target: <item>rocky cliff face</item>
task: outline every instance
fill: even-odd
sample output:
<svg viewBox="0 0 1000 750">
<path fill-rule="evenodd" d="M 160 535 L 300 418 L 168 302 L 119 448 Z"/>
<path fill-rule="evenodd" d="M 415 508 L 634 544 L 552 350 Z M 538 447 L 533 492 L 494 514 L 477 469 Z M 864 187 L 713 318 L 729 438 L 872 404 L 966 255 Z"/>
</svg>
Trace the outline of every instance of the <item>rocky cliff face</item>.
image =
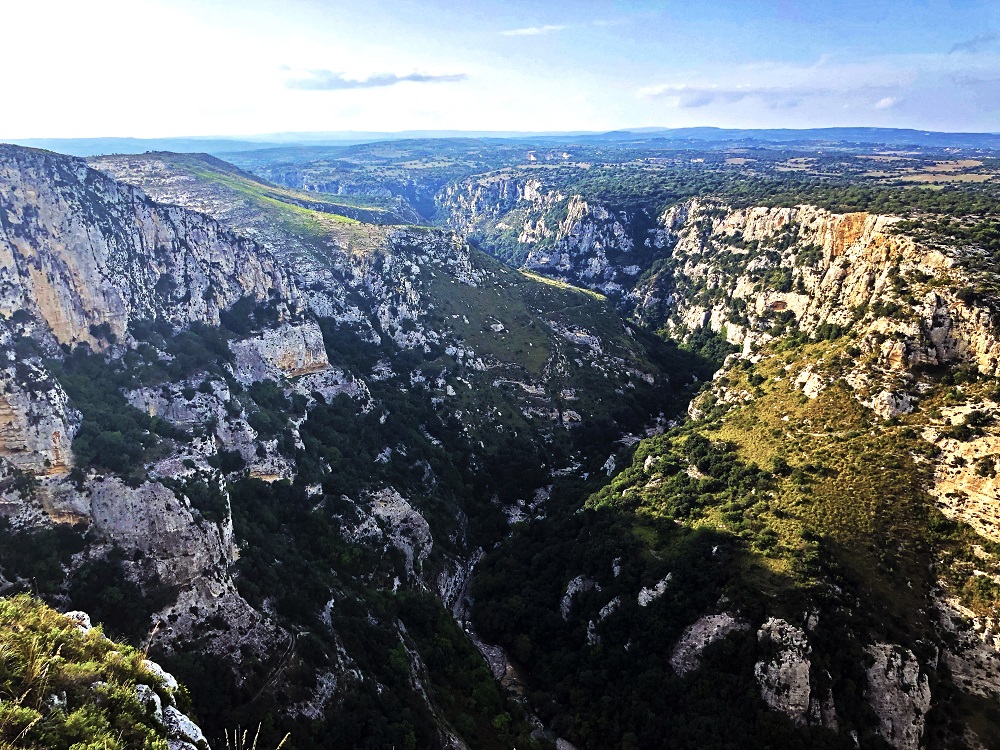
<svg viewBox="0 0 1000 750">
<path fill-rule="evenodd" d="M 80 414 L 71 407 L 64 389 L 50 374 L 36 351 L 31 351 L 18 343 L 22 336 L 33 333 L 32 326 L 10 323 L 0 323 L 0 447 L 0 455 L 18 469 L 40 475 L 65 474 L 73 466 L 72 441 L 80 421 Z"/>
<path fill-rule="evenodd" d="M 931 706 L 931 692 L 927 676 L 921 674 L 919 662 L 909 650 L 891 644 L 879 643 L 869 648 L 868 652 L 873 662 L 868 670 L 869 682 L 869 698 L 875 706 L 879 721 L 879 732 L 886 741 L 899 750 L 915 750 L 922 746 L 925 718 Z"/>
<path fill-rule="evenodd" d="M 641 215 L 619 213 L 583 195 L 565 196 L 500 175 L 469 180 L 441 194 L 453 225 L 475 234 L 489 251 L 553 278 L 608 293 L 631 318 L 681 341 L 705 329 L 720 335 L 736 350 L 688 412 L 710 440 L 727 442 L 755 461 L 781 460 L 804 490 L 778 490 L 745 513 L 707 513 L 703 521 L 717 528 L 753 526 L 756 513 L 775 513 L 774 529 L 793 517 L 807 527 L 832 504 L 811 472 L 840 473 L 842 486 L 834 492 L 864 504 L 869 480 L 883 470 L 913 467 L 913 495 L 950 519 L 966 524 L 985 539 L 942 556 L 930 583 L 950 595 L 946 631 L 920 614 L 920 620 L 967 691 L 993 696 L 994 611 L 978 593 L 998 581 L 992 544 L 998 537 L 996 399 L 994 393 L 1000 352 L 994 301 L 965 293 L 971 284 L 959 250 L 916 241 L 898 227 L 899 218 L 863 213 L 839 214 L 809 206 L 734 208 L 706 197 L 675 204 L 648 223 Z M 841 688 L 820 665 L 826 662 L 810 616 L 802 626 L 773 615 L 760 624 L 757 640 L 761 655 L 753 669 L 763 702 L 801 726 L 847 731 L 858 720 L 856 704 L 844 716 Z M 878 637 L 862 657 L 867 701 L 881 738 L 896 749 L 936 746 L 930 737 L 936 678 L 951 680 L 939 661 L 906 640 L 892 644 Z M 655 471 L 655 451 L 614 482 L 613 496 L 632 509 L 683 518 L 661 488 L 668 476 Z M 894 425 L 902 456 L 876 460 L 866 468 L 821 467 L 829 435 L 848 441 L 858 434 L 873 440 Z M 688 628 L 673 647 L 675 673 L 696 675 L 701 648 L 727 636 L 744 615 L 706 615 Z M 704 474 L 693 460 L 686 473 L 707 494 L 718 475 Z M 968 732 L 956 745 L 979 743 Z M 952 643 L 957 631 L 970 634 Z"/>
<path fill-rule="evenodd" d="M 295 698 L 274 710 L 324 721 L 346 696 L 392 680 L 388 655 L 378 662 L 340 632 L 367 629 L 406 648 L 409 692 L 419 697 L 413 710 L 432 717 L 443 745 L 461 743 L 426 685 L 439 676 L 424 663 L 420 643 L 393 614 L 354 616 L 385 592 L 433 597 L 462 611 L 483 528 L 543 515 L 551 484 L 570 473 L 584 479 L 607 460 L 608 444 L 578 437 L 617 408 L 626 416 L 606 429 L 618 438 L 655 420 L 667 382 L 640 337 L 599 297 L 524 276 L 489 259 L 451 231 L 354 224 L 311 208 L 319 218 L 288 228 L 303 206 L 266 213 L 246 193 L 139 158 L 101 164 L 137 183 L 129 186 L 72 158 L 5 147 L 0 153 L 0 251 L 7 253 L 0 334 L 0 515 L 21 534 L 52 534 L 59 524 L 88 530 L 81 552 L 64 562 L 56 596 L 72 598 L 74 577 L 103 561 L 118 567 L 124 584 L 165 594 L 150 617 L 154 647 L 173 657 L 193 650 L 232 673 L 234 686 L 270 696 L 294 686 Z M 303 590 L 325 588 L 325 607 L 294 594 L 255 596 L 245 574 L 286 565 L 301 577 L 303 560 L 321 549 L 324 556 Z M 135 423 L 145 427 L 127 434 L 156 447 L 139 453 L 128 471 L 108 470 L 107 455 L 74 464 L 74 436 L 122 445 L 121 432 Z M 525 477 L 510 481 L 502 469 L 506 455 L 540 450 L 555 445 L 546 461 L 525 460 Z M 28 584 L 4 557 L 3 587 Z M 80 412 L 54 374 L 76 385 Z M 96 377 L 115 382 L 110 391 L 82 381 Z M 248 548 L 247 534 L 275 523 Z M 286 497 L 285 505 L 264 509 L 272 497 Z M 70 374 L 80 362 L 89 363 L 84 376 Z M 594 628 L 614 612 L 595 617 Z"/>
<path fill-rule="evenodd" d="M 906 487 L 987 538 L 997 540 L 995 400 L 987 381 L 1000 373 L 1000 347 L 987 303 L 964 301 L 962 268 L 951 255 L 898 234 L 894 217 L 832 213 L 811 207 L 734 209 L 709 199 L 685 201 L 656 216 L 621 210 L 505 173 L 451 185 L 440 198 L 455 231 L 350 224 L 316 209 L 303 224 L 299 206 L 269 214 L 253 195 L 157 157 L 122 157 L 99 162 L 132 187 L 68 158 L 0 146 L 0 416 L 0 513 L 15 529 L 50 529 L 54 523 L 83 523 L 92 534 L 68 571 L 124 550 L 123 573 L 141 582 L 151 574 L 172 588 L 171 601 L 155 613 L 158 645 L 174 653 L 192 648 L 257 671 L 259 690 L 281 693 L 287 674 L 308 675 L 285 713 L 320 721 L 350 689 L 380 695 L 396 679 L 436 721 L 438 744 L 462 746 L 431 691 L 433 665 L 395 603 L 429 594 L 464 619 L 472 570 L 510 522 L 539 521 L 565 501 L 556 484 L 610 481 L 614 497 L 658 518 L 676 499 L 657 494 L 677 473 L 705 515 L 683 530 L 740 534 L 739 549 L 763 560 L 752 582 L 801 574 L 802 596 L 838 599 L 830 607 L 855 660 L 834 678 L 815 612 L 793 615 L 770 601 L 742 609 L 720 594 L 693 610 L 676 588 L 691 585 L 683 570 L 638 572 L 620 559 L 567 572 L 545 615 L 588 655 L 631 654 L 630 628 L 682 607 L 683 616 L 662 652 L 665 680 L 694 680 L 731 641 L 745 645 L 745 693 L 796 732 L 853 732 L 907 750 L 925 745 L 944 664 L 980 697 L 998 694 L 980 662 L 995 653 L 994 622 L 969 596 L 999 574 L 992 547 L 956 564 L 958 541 L 933 569 L 943 597 L 941 621 L 869 632 L 875 596 L 818 573 L 815 519 L 838 544 L 835 504 L 820 482 L 845 466 L 825 467 L 812 442 L 876 437 L 891 427 L 906 453 L 878 459 L 879 471 L 907 466 Z M 73 464 L 73 442 L 83 418 L 52 373 L 68 347 L 86 343 L 124 384 L 117 393 L 168 438 L 129 476 Z M 630 446 L 665 431 L 664 388 L 675 378 L 646 345 L 642 326 L 682 341 L 707 328 L 738 349 L 690 408 L 707 442 L 733 442 L 746 466 L 715 477 L 712 453 L 668 461 L 654 450 L 629 468 Z M 899 518 L 865 484 L 845 472 L 844 486 L 856 505 L 839 521 L 874 538 L 885 515 L 886 552 L 877 561 L 880 586 L 922 546 L 891 535 L 929 510 Z M 213 358 L 170 347 L 169 336 L 193 323 L 220 324 L 231 326 Z M 233 572 L 272 569 L 305 582 L 278 601 Z M 516 681 L 516 661 L 538 647 L 514 640 L 514 661 L 469 630 L 470 637 L 506 681 Z M 490 260 L 464 240 L 464 233 L 500 243 L 500 254 L 549 279 L 549 284 Z M 377 672 L 356 634 L 398 645 L 386 659 L 393 671 Z M 771 478 L 714 509 L 712 494 L 765 475 Z M 171 323 L 139 341 L 128 324 L 142 319 Z M 710 544 L 710 566 L 739 565 Z M 258 536 L 248 549 L 233 518 Z M 625 324 L 612 312 L 612 302 L 633 318 Z M 687 522 L 675 508 L 667 530 Z M 611 297 L 565 288 L 564 280 Z M 914 599 L 926 593 L 913 575 Z"/>
<path fill-rule="evenodd" d="M 565 195 L 557 189 L 548 188 L 539 180 L 502 172 L 473 178 L 446 187 L 438 197 L 449 226 L 476 238 L 495 253 L 533 271 L 591 288 L 615 298 L 632 288 L 654 252 L 663 249 L 669 236 L 663 232 L 646 232 L 645 227 L 653 223 L 648 214 L 617 210 L 579 195 Z"/>
<path fill-rule="evenodd" d="M 76 159 L 11 147 L 0 147 L 0 270 L 3 362 L 0 402 L 0 454 L 12 466 L 35 476 L 36 486 L 29 494 L 5 495 L 4 517 L 31 528 L 57 523 L 83 523 L 90 527 L 95 541 L 86 556 L 94 559 L 117 547 L 153 565 L 135 564 L 137 578 L 151 574 L 177 591 L 177 603 L 162 614 L 161 642 L 176 645 L 210 620 L 240 623 L 236 628 L 216 629 L 213 648 L 224 651 L 242 647 L 263 654 L 277 630 L 239 596 L 229 570 L 237 555 L 229 512 L 217 523 L 207 522 L 184 496 L 164 486 L 158 479 L 178 480 L 198 472 L 181 461 L 220 480 L 204 459 L 218 452 L 219 444 L 206 442 L 162 459 L 150 472 L 151 480 L 139 483 L 93 473 L 67 477 L 74 464 L 72 444 L 82 419 L 46 362 L 63 356 L 58 344 L 107 350 L 112 362 L 123 355 L 132 322 L 160 320 L 183 328 L 195 322 L 218 326 L 220 313 L 242 299 L 271 304 L 279 317 L 292 315 L 298 304 L 291 276 L 259 245 L 231 233 L 206 216 L 154 203 L 139 190 L 107 178 Z M 240 450 L 259 462 L 253 429 L 221 405 L 177 411 L 182 383 L 173 401 L 161 392 L 132 395 L 132 402 L 153 414 L 159 408 L 177 423 L 192 427 L 216 419 L 222 448 Z M 290 344 L 282 353 L 262 339 L 256 347 L 261 360 L 277 372 L 296 374 L 328 369 L 324 351 Z"/>
<path fill-rule="evenodd" d="M 974 361 L 984 373 L 996 373 L 998 350 L 987 307 L 969 305 L 956 296 L 965 278 L 953 258 L 939 250 L 918 245 L 912 239 L 893 231 L 897 218 L 864 214 L 834 214 L 814 208 L 755 208 L 733 211 L 711 202 L 693 201 L 665 212 L 660 223 L 675 235 L 670 270 L 649 274 L 633 291 L 637 316 L 678 326 L 724 328 L 728 339 L 737 344 L 766 338 L 767 323 L 782 313 L 792 313 L 800 329 L 812 334 L 820 325 L 865 326 L 886 365 L 895 368 Z"/>
<path fill-rule="evenodd" d="M 217 325 L 219 312 L 246 296 L 263 302 L 275 296 L 292 305 L 295 295 L 287 274 L 255 244 L 232 235 L 207 217 L 153 203 L 142 192 L 115 181 L 73 159 L 5 145 L 0 152 L 0 260 L 0 310 L 7 318 L 19 310 L 31 311 L 45 323 L 59 343 L 103 346 L 90 329 L 105 324 L 118 339 L 124 338 L 130 322 L 139 319 L 165 319 L 180 325 L 201 321 Z"/>
<path fill-rule="evenodd" d="M 480 238 L 490 251 L 546 275 L 603 292 L 621 300 L 624 308 L 647 325 L 687 329 L 709 326 L 739 345 L 765 339 L 773 317 L 792 312 L 799 327 L 811 334 L 820 325 L 851 325 L 859 315 L 870 324 L 887 363 L 896 367 L 974 361 L 984 373 L 996 373 L 1000 354 L 988 306 L 967 303 L 957 294 L 967 280 L 952 254 L 918 244 L 893 229 L 899 217 L 834 213 L 813 207 L 735 209 L 711 199 L 693 199 L 671 206 L 654 219 L 640 212 L 619 212 L 579 195 L 565 196 L 535 180 L 500 174 L 468 180 L 445 190 L 440 197 L 451 225 Z M 891 316 L 875 314 L 893 305 Z"/>
</svg>

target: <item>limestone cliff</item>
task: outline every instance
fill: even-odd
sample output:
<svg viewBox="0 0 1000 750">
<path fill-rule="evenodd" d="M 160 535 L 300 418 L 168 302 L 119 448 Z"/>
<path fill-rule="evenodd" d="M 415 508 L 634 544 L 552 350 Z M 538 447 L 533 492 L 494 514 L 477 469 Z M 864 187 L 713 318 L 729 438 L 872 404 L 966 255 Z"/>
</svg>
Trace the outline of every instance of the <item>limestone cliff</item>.
<svg viewBox="0 0 1000 750">
<path fill-rule="evenodd" d="M 1000 349 L 987 306 L 964 302 L 959 295 L 965 277 L 955 258 L 939 249 L 924 246 L 895 231 L 896 217 L 863 214 L 835 214 L 814 207 L 729 209 L 716 203 L 694 200 L 665 212 L 660 223 L 675 235 L 669 269 L 647 274 L 631 294 L 637 317 L 672 326 L 707 327 L 724 332 L 730 341 L 744 347 L 768 338 L 767 330 L 777 316 L 790 312 L 801 329 L 812 334 L 820 325 L 864 328 L 864 350 L 877 353 L 886 367 L 899 368 L 973 361 L 983 373 L 996 374 Z"/>
<path fill-rule="evenodd" d="M 73 466 L 72 441 L 80 421 L 80 415 L 70 404 L 64 389 L 48 372 L 37 352 L 26 348 L 20 338 L 29 328 L 0 322 L 0 456 L 19 469 L 41 475 L 64 474 Z"/>
<path fill-rule="evenodd" d="M 567 194 L 545 185 L 538 179 L 499 172 L 471 178 L 446 187 L 438 198 L 446 217 L 447 225 L 476 238 L 498 255 L 539 273 L 591 288 L 613 297 L 627 293 L 650 261 L 653 252 L 664 249 L 667 235 L 663 233 L 646 234 L 645 227 L 653 222 L 645 212 L 617 210 L 579 195 Z"/>
<path fill-rule="evenodd" d="M 217 325 L 220 312 L 246 296 L 263 302 L 275 297 L 287 305 L 294 305 L 295 292 L 286 273 L 260 247 L 223 229 L 218 223 L 202 215 L 154 203 L 139 190 L 113 180 L 76 159 L 28 149 L 0 145 L 0 299 L 0 313 L 8 317 L 22 309 L 42 319 L 60 343 L 86 342 L 95 347 L 106 346 L 106 340 L 95 336 L 90 328 L 107 324 L 109 333 L 122 340 L 130 322 L 139 319 L 165 319 L 179 326 L 199 321 Z"/>
</svg>

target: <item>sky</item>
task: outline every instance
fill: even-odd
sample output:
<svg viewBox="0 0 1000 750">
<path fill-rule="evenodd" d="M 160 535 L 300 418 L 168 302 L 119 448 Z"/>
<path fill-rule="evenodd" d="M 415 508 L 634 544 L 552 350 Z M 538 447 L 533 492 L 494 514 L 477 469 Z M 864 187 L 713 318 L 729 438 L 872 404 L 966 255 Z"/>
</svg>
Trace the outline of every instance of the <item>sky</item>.
<svg viewBox="0 0 1000 750">
<path fill-rule="evenodd" d="M 1000 133 L 1000 0 L 766 0 L 600 0 L 423 0 L 0 0 L 5 71 L 0 109 L 0 138 L 239 136 L 283 132 L 441 130 L 514 131 L 601 131 L 639 127 L 784 127 L 871 126 Z"/>
</svg>

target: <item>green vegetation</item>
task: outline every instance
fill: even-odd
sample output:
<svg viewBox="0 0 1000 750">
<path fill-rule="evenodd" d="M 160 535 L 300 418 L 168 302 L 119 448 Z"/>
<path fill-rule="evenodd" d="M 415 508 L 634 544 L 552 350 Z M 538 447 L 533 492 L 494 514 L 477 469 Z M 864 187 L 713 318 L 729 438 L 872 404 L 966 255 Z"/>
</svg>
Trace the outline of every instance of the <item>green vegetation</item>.
<svg viewBox="0 0 1000 750">
<path fill-rule="evenodd" d="M 820 362 L 828 375 L 847 364 L 845 340 L 831 330 L 816 340 L 775 341 L 757 365 L 741 360 L 714 385 L 754 396 L 738 405 L 719 404 L 709 388 L 697 401 L 705 417 L 639 443 L 628 467 L 589 498 L 582 513 L 572 502 L 550 504 L 550 518 L 523 525 L 479 566 L 473 590 L 475 626 L 486 640 L 503 644 L 522 670 L 528 693 L 546 721 L 580 747 L 648 747 L 669 738 L 672 747 L 840 747 L 842 740 L 817 729 L 793 728 L 759 703 L 752 665 L 763 656 L 753 636 L 734 635 L 706 651 L 704 668 L 681 679 L 669 665 L 670 650 L 684 628 L 706 612 L 737 611 L 749 620 L 752 632 L 767 615 L 798 622 L 810 610 L 819 616 L 811 660 L 828 674 L 842 730 L 852 722 L 863 747 L 880 747 L 872 716 L 857 686 L 865 683 L 860 643 L 878 640 L 903 644 L 925 659 L 935 634 L 924 613 L 931 589 L 940 581 L 982 618 L 1000 613 L 1000 588 L 993 583 L 1000 547 L 941 515 L 926 492 L 928 465 L 914 459 L 934 449 L 919 436 L 920 412 L 877 426 L 843 381 L 835 381 L 814 400 L 789 387 L 786 363 Z M 987 738 L 997 729 L 941 671 L 935 688 L 955 696 L 929 715 L 928 736 L 940 736 L 950 721 L 976 721 Z M 560 603 L 569 581 L 582 574 L 599 585 L 574 597 L 568 619 L 560 617 Z M 665 594 L 647 607 L 637 606 L 637 592 L 671 575 Z M 942 382 L 921 399 L 928 411 L 943 403 L 951 389 Z M 971 435 L 985 427 L 986 415 L 975 411 L 959 426 Z M 963 399 L 975 400 L 989 385 L 965 383 Z M 616 598 L 620 602 L 602 623 L 597 613 Z"/>
<path fill-rule="evenodd" d="M 206 376 L 199 388 L 210 388 L 207 378 L 214 377 L 226 381 L 233 393 L 243 390 L 226 366 L 234 360 L 228 340 L 277 322 L 277 314 L 273 303 L 261 304 L 248 298 L 236 303 L 231 310 L 223 314 L 223 328 L 214 328 L 198 323 L 176 332 L 167 322 L 134 321 L 129 330 L 139 343 L 116 361 L 79 345 L 59 359 L 45 359 L 46 366 L 67 392 L 72 406 L 80 410 L 84 419 L 72 445 L 78 471 L 89 468 L 116 473 L 137 485 L 144 477 L 144 465 L 169 451 L 169 441 L 184 442 L 192 439 L 189 433 L 131 406 L 123 393 L 131 389 L 180 382 L 200 374 Z M 263 401 L 252 413 L 252 418 L 267 437 L 280 433 L 287 422 L 287 416 L 274 412 L 285 407 L 274 395 L 275 385 L 256 384 L 253 392 Z M 234 466 L 234 458 L 228 455 L 218 458 L 229 467 Z M 190 398 L 196 393 L 191 387 Z"/>
<path fill-rule="evenodd" d="M 202 324 L 175 333 L 168 324 L 138 322 L 133 327 L 133 334 L 143 342 L 125 354 L 121 361 L 109 362 L 104 355 L 92 353 L 87 346 L 78 346 L 60 359 L 48 359 L 45 364 L 69 395 L 72 405 L 83 413 L 83 422 L 74 440 L 73 447 L 77 468 L 93 468 L 118 473 L 136 484 L 144 477 L 143 466 L 164 452 L 163 440 L 184 441 L 191 438 L 188 434 L 165 421 L 149 415 L 130 405 L 123 394 L 125 390 L 181 380 L 201 371 L 228 377 L 221 364 L 232 359 L 224 333 Z M 167 352 L 169 359 L 160 358 L 159 351 Z"/>
<path fill-rule="evenodd" d="M 6 750 L 166 750 L 167 745 L 163 731 L 147 708 L 137 697 L 135 686 L 140 681 L 161 691 L 157 678 L 143 669 L 141 653 L 131 647 L 106 640 L 97 628 L 83 634 L 76 623 L 26 595 L 0 600 L 0 748 Z"/>
<path fill-rule="evenodd" d="M 268 183 L 253 175 L 243 171 L 226 162 L 204 154 L 153 153 L 153 157 L 163 159 L 172 167 L 187 171 L 204 182 L 221 186 L 251 201 L 260 209 L 278 209 L 296 217 L 301 226 L 318 226 L 324 221 L 347 223 L 389 224 L 404 223 L 392 211 L 369 200 L 290 189 Z"/>
<path fill-rule="evenodd" d="M 0 570 L 7 578 L 40 595 L 47 596 L 58 592 L 65 579 L 64 567 L 69 564 L 73 556 L 84 549 L 85 544 L 82 526 L 78 528 L 62 525 L 25 530 L 13 530 L 8 519 L 0 519 Z"/>
<path fill-rule="evenodd" d="M 401 559 L 382 559 L 378 553 L 343 539 L 334 511 L 349 511 L 331 498 L 319 505 L 297 485 L 244 480 L 230 486 L 235 530 L 243 548 L 237 568 L 240 593 L 258 607 L 266 596 L 279 618 L 297 632 L 295 654 L 282 693 L 263 691 L 275 665 L 260 663 L 244 654 L 239 682 L 226 662 L 200 656 L 165 656 L 163 660 L 178 676 L 199 687 L 193 694 L 206 730 L 219 734 L 226 727 L 264 719 L 263 741 L 276 741 L 291 730 L 291 746 L 299 750 L 335 746 L 366 748 L 435 746 L 438 726 L 412 685 L 415 678 L 428 684 L 434 704 L 454 730 L 476 748 L 533 747 L 521 709 L 504 694 L 458 626 L 433 596 L 420 592 L 401 592 L 398 596 L 380 592 L 373 583 L 398 573 Z M 308 697 L 318 670 L 337 670 L 344 697 L 317 721 L 293 720 L 281 717 L 281 708 Z M 338 655 L 344 647 L 366 678 L 358 683 L 344 678 Z M 419 654 L 427 673 L 416 672 L 411 653 Z"/>
<path fill-rule="evenodd" d="M 153 560 L 127 560 L 124 552 L 119 547 L 113 547 L 106 556 L 92 558 L 75 568 L 69 578 L 67 588 L 68 599 L 75 608 L 88 612 L 95 621 L 101 622 L 114 637 L 124 639 L 133 644 L 140 644 L 148 637 L 153 615 L 176 600 L 176 590 L 161 583 Z"/>
<path fill-rule="evenodd" d="M 584 748 L 846 748 L 885 749 L 865 694 L 865 644 L 880 639 L 911 648 L 926 665 L 938 656 L 926 607 L 932 588 L 942 582 L 980 617 L 1000 614 L 1000 548 L 938 513 L 927 491 L 931 446 L 919 435 L 925 414 L 876 423 L 841 377 L 861 352 L 850 325 L 825 324 L 808 336 L 788 309 L 774 309 L 759 320 L 774 340 L 760 363 L 735 363 L 697 399 L 699 417 L 628 447 L 615 443 L 625 433 L 642 436 L 656 414 L 668 425 L 732 351 L 723 331 L 662 329 L 673 293 L 699 305 L 728 304 L 733 324 L 748 325 L 755 313 L 709 274 L 697 282 L 678 281 L 670 251 L 645 245 L 663 209 L 692 196 L 714 196 L 735 206 L 815 204 L 836 211 L 879 211 L 909 216 L 901 229 L 964 248 L 966 266 L 988 274 L 999 253 L 993 188 L 903 188 L 858 177 L 848 160 L 819 156 L 799 172 L 799 156 L 754 154 L 754 166 L 734 170 L 719 153 L 694 163 L 689 156 L 582 149 L 591 160 L 524 166 L 512 149 L 409 143 L 349 148 L 288 178 L 330 189 L 386 189 L 429 217 L 440 181 L 502 168 L 491 177 L 535 178 L 566 197 L 545 208 L 547 227 L 567 219 L 570 196 L 580 194 L 623 217 L 634 245 L 628 256 L 664 303 L 643 313 L 651 331 L 621 321 L 607 297 L 472 256 L 484 278 L 475 287 L 423 269 L 413 280 L 428 304 L 418 319 L 399 323 L 406 333 L 424 327 L 454 335 L 476 353 L 463 363 L 438 344 L 403 350 L 380 327 L 377 345 L 330 319 L 320 322 L 331 363 L 368 380 L 371 400 L 315 394 L 305 421 L 306 398 L 269 379 L 242 389 L 227 371 L 230 339 L 278 322 L 277 304 L 244 299 L 223 315 L 220 331 L 198 326 L 178 334 L 162 324 L 138 323 L 132 331 L 142 343 L 117 363 L 79 348 L 50 366 L 85 417 L 74 449 L 81 467 L 113 471 L 140 482 L 143 464 L 189 436 L 127 405 L 122 390 L 188 380 L 189 397 L 225 379 L 253 428 L 296 464 L 296 480 L 268 483 L 245 476 L 242 456 L 226 452 L 213 459 L 229 484 L 204 471 L 162 482 L 190 503 L 202 525 L 232 519 L 241 554 L 233 569 L 241 596 L 284 626 L 290 639 L 263 656 L 246 647 L 239 663 L 201 652 L 202 634 L 167 659 L 175 672 L 198 687 L 194 699 L 210 733 L 263 720 L 262 741 L 273 743 L 292 731 L 294 747 L 434 747 L 443 725 L 474 748 L 536 747 L 521 703 L 500 689 L 466 636 L 435 596 L 415 585 L 405 555 L 393 546 L 352 541 L 372 491 L 395 489 L 430 523 L 434 548 L 416 574 L 444 571 L 471 549 L 488 549 L 472 587 L 475 628 L 511 655 L 527 702 L 555 732 Z M 1 528 L 0 567 L 20 587 L 72 600 L 135 642 L 171 596 L 150 567 L 117 551 L 78 564 L 66 581 L 63 568 L 85 544 L 80 532 L 43 530 L 19 536 Z M 344 216 L 390 224 L 390 211 L 271 185 L 204 158 L 177 157 L 174 164 L 244 202 L 265 229 L 299 241 L 319 260 L 335 239 L 353 250 L 379 235 Z M 756 628 L 770 615 L 810 625 L 814 678 L 834 696 L 841 733 L 796 724 L 763 703 L 753 666 L 772 654 L 756 640 Z M 803 292 L 801 273 L 822 261 L 818 246 L 798 247 L 798 232 L 788 228 L 770 240 L 750 243 L 734 235 L 708 245 L 714 270 L 730 277 L 758 258 L 750 278 L 758 291 Z M 705 650 L 703 668 L 681 678 L 670 664 L 671 646 L 699 616 L 736 611 L 749 626 Z M 483 230 L 482 244 L 498 257 L 520 263 L 526 209 L 515 207 L 500 229 Z M 926 374 L 925 410 L 959 402 L 980 385 L 972 375 Z M 972 697 L 936 704 L 928 729 L 934 737 L 971 712 L 989 737 L 993 719 Z M 907 321 L 913 297 L 909 276 L 892 276 L 893 295 L 856 313 Z M 284 709 L 311 699 L 325 673 L 338 676 L 338 697 L 316 718 L 289 718 Z M 550 490 L 544 517 L 509 528 L 501 508 Z M 821 366 L 830 384 L 813 400 L 788 385 L 805 363 Z M 990 428 L 985 412 L 973 411 L 948 434 L 966 441 Z M 560 610 L 567 584 L 580 575 L 598 584 L 575 595 L 564 618 Z M 934 673 L 935 695 L 961 694 L 943 670 Z M 975 463 L 980 477 L 996 474 L 994 456 Z M 641 604 L 637 593 L 660 584 L 662 595 Z M 627 468 L 608 480 L 608 453 Z M 973 301 L 991 290 L 987 280 L 968 293 Z M 369 378 L 380 362 L 396 376 Z M 108 326 L 91 333 L 113 344 Z M 533 415 L 525 392 L 545 407 Z"/>
<path fill-rule="evenodd" d="M 602 508 L 525 525 L 514 538 L 484 560 L 472 593 L 476 599 L 475 622 L 483 638 L 503 644 L 526 674 L 527 693 L 543 719 L 556 731 L 583 748 L 635 748 L 660 746 L 666 739 L 675 748 L 799 747 L 848 748 L 854 743 L 823 729 L 797 727 L 761 702 L 752 667 L 759 656 L 754 632 L 739 633 L 714 645 L 704 653 L 704 667 L 686 678 L 677 677 L 669 663 L 671 648 L 686 627 L 721 601 L 755 619 L 775 605 L 773 595 L 783 587 L 783 579 L 760 566 L 738 540 L 729 534 L 677 526 L 672 522 L 655 519 L 642 520 Z M 601 586 L 575 596 L 567 620 L 560 616 L 560 602 L 568 580 L 583 574 Z M 635 598 L 642 585 L 651 587 L 670 573 L 667 594 L 643 608 Z M 837 665 L 845 682 L 862 680 L 848 650 Z M 601 641 L 588 640 L 589 623 L 598 622 L 598 610 L 617 598 L 620 605 L 594 628 Z M 785 603 L 792 612 L 797 601 Z"/>
</svg>

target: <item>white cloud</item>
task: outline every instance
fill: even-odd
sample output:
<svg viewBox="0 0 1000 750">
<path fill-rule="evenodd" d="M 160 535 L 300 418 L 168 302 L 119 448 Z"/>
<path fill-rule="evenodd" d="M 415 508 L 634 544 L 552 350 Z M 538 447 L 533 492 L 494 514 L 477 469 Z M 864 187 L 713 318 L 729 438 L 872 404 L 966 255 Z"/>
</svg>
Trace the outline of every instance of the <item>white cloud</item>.
<svg viewBox="0 0 1000 750">
<path fill-rule="evenodd" d="M 718 103 L 731 104 L 750 98 L 758 100 L 770 107 L 776 108 L 797 106 L 803 97 L 827 93 L 824 89 L 805 89 L 790 87 L 758 86 L 748 84 L 735 86 L 723 86 L 716 84 L 661 84 L 640 89 L 638 93 L 641 99 L 670 99 L 674 105 L 683 108 L 698 108 Z"/>
<path fill-rule="evenodd" d="M 825 125 L 836 117 L 840 124 L 914 127 L 926 129 L 998 131 L 1000 112 L 1000 54 L 984 50 L 974 55 L 943 52 L 915 54 L 882 55 L 858 59 L 826 55 L 807 65 L 772 61 L 703 68 L 674 73 L 635 89 L 637 104 L 655 109 L 661 119 L 673 124 L 734 123 L 767 127 Z"/>
<path fill-rule="evenodd" d="M 421 83 L 459 82 L 467 79 L 466 73 L 437 75 L 414 73 L 400 76 L 395 74 L 375 74 L 363 79 L 348 78 L 342 73 L 338 73 L 327 70 L 310 70 L 286 81 L 285 86 L 291 89 L 328 91 L 387 87 L 406 82 Z M 288 70 L 288 66 L 281 66 L 283 70 Z"/>
<path fill-rule="evenodd" d="M 949 52 L 953 53 L 958 53 L 977 54 L 995 47 L 1000 40 L 1000 34 L 988 32 L 976 36 L 970 39 L 954 44 Z"/>
<path fill-rule="evenodd" d="M 566 29 L 567 25 L 542 25 L 501 31 L 500 34 L 504 36 L 533 36 L 544 35 L 561 31 Z"/>
</svg>

